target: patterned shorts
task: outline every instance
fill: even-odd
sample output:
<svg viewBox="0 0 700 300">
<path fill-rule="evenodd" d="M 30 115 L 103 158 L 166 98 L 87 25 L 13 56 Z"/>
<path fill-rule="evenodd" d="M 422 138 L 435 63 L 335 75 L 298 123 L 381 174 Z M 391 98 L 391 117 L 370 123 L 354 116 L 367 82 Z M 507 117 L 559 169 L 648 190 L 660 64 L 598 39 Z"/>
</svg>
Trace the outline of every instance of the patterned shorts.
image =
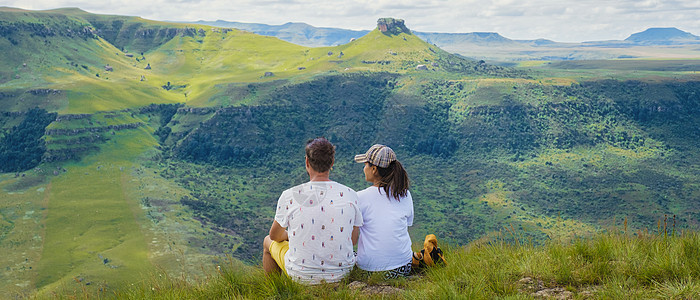
<svg viewBox="0 0 700 300">
<path fill-rule="evenodd" d="M 385 279 L 392 279 L 400 277 L 405 277 L 410 275 L 412 268 L 412 264 L 410 261 L 409 263 L 403 266 L 396 268 L 392 270 L 384 271 L 386 272 L 385 277 Z"/>
<path fill-rule="evenodd" d="M 391 270 L 381 271 L 365 271 L 369 274 L 374 274 L 378 273 L 383 274 L 384 279 L 393 279 L 401 277 L 406 277 L 410 275 L 412 268 L 412 263 L 410 262 L 407 264 Z"/>
</svg>

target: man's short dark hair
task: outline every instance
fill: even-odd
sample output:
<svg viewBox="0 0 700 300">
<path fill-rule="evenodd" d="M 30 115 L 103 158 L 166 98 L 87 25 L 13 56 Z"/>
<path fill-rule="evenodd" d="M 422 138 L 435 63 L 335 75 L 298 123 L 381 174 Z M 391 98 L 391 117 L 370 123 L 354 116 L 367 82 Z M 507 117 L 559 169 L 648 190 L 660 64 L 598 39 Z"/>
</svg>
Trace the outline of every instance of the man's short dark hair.
<svg viewBox="0 0 700 300">
<path fill-rule="evenodd" d="M 322 173 L 330 170 L 333 164 L 334 160 L 335 150 L 335 146 L 324 137 L 319 137 L 317 138 L 308 140 L 305 148 L 306 156 L 312 169 L 318 172 Z"/>
</svg>

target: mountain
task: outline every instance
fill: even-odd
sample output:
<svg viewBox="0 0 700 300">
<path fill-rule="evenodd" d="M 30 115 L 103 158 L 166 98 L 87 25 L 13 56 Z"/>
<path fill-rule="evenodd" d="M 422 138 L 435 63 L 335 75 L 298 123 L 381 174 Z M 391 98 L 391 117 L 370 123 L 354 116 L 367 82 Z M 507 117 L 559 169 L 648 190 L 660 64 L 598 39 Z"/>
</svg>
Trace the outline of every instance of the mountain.
<svg viewBox="0 0 700 300">
<path fill-rule="evenodd" d="M 338 28 L 316 27 L 303 23 L 294 23 L 290 22 L 282 25 L 270 25 L 258 23 L 252 23 L 232 22 L 220 20 L 214 21 L 208 21 L 200 20 L 191 24 L 200 24 L 228 28 L 234 28 L 247 31 L 266 36 L 273 36 L 292 43 L 311 47 L 334 46 L 344 44 L 350 42 L 350 40 L 359 38 L 370 32 L 367 30 L 351 30 Z M 502 36 L 497 33 L 485 32 L 461 33 L 445 33 L 412 31 L 413 34 L 419 37 L 428 43 L 440 46 L 451 46 L 468 43 L 488 46 L 501 45 L 514 45 L 520 43 L 529 43 L 537 45 L 541 45 L 550 44 L 555 42 L 543 39 L 537 40 L 527 40 L 517 41 L 511 40 Z"/>
<path fill-rule="evenodd" d="M 699 229 L 700 157 L 700 110 L 698 61 L 686 60 L 578 61 L 574 64 L 536 62 L 517 67 L 504 67 L 451 54 L 419 38 L 400 19 L 380 18 L 371 32 L 351 42 L 336 46 L 312 48 L 240 30 L 200 25 L 158 22 L 133 17 L 91 14 L 77 9 L 42 11 L 0 9 L 0 222 L 0 298 L 59 297 L 77 291 L 101 297 L 119 296 L 137 282 L 152 283 L 149 290 L 163 287 L 143 274 L 161 278 L 210 278 L 206 271 L 227 263 L 255 265 L 260 258 L 260 240 L 268 233 L 278 195 L 286 188 L 309 180 L 303 165 L 303 142 L 310 137 L 327 136 L 336 146 L 336 162 L 330 177 L 357 190 L 368 187 L 360 168 L 351 158 L 376 142 L 391 146 L 409 173 L 416 214 L 410 233 L 417 245 L 427 233 L 437 234 L 441 242 L 459 247 L 474 241 L 488 245 L 511 242 L 538 245 L 552 241 L 575 242 L 581 252 L 581 240 L 613 227 L 631 232 L 660 232 L 661 223 L 684 231 Z M 478 39 L 510 44 L 495 34 L 484 34 Z"/>
<path fill-rule="evenodd" d="M 334 28 L 314 27 L 304 23 L 294 23 L 290 22 L 282 25 L 270 25 L 255 23 L 251 23 L 231 22 L 219 20 L 215 21 L 199 21 L 194 23 L 226 28 L 234 28 L 247 31 L 266 36 L 273 36 L 292 43 L 309 47 L 335 46 L 348 43 L 350 40 L 359 38 L 370 32 L 369 30 L 362 30 L 358 31 Z"/>
<path fill-rule="evenodd" d="M 525 77 L 524 72 L 457 57 L 423 41 L 391 21 L 384 32 L 377 28 L 354 41 L 335 47 L 310 48 L 239 30 L 198 25 L 157 22 L 134 17 L 92 14 L 78 9 L 36 11 L 2 8 L 0 12 L 0 175 L 0 252 L 10 254 L 0 257 L 0 298 L 37 293 L 44 296 L 76 287 L 103 290 L 126 286 L 140 275 L 161 267 L 171 275 L 183 269 L 197 273 L 200 265 L 234 252 L 237 259 L 251 260 L 259 253 L 255 244 L 268 219 L 266 207 L 270 192 L 278 189 L 245 168 L 234 168 L 226 185 L 217 166 L 205 162 L 215 158 L 235 165 L 245 157 L 255 159 L 291 153 L 301 135 L 328 135 L 336 131 L 338 138 L 349 139 L 348 131 L 363 129 L 364 123 L 340 124 L 379 108 L 390 95 L 397 76 L 426 77 L 454 74 L 498 78 Z M 344 112 L 338 107 L 347 107 L 347 115 L 337 117 L 334 125 L 318 127 L 311 112 L 335 117 L 329 112 Z M 258 152 L 247 146 L 277 139 L 268 130 L 278 131 L 286 137 L 278 141 L 280 152 L 261 144 Z M 393 97 L 388 101 L 399 107 L 421 103 L 414 97 Z M 231 193 L 221 213 L 212 216 L 209 208 L 218 207 L 221 193 Z M 234 135 L 206 135 L 217 123 Z M 294 165 L 285 160 L 274 174 L 289 175 Z M 178 180 L 171 175 L 203 168 L 201 176 L 189 173 Z M 255 185 L 272 187 L 265 191 L 249 188 Z M 221 140 L 241 141 L 221 147 Z M 183 178 L 192 179 L 192 184 L 180 185 Z M 226 220 L 235 208 L 237 217 Z M 209 177 L 212 186 L 199 181 Z M 240 122 L 240 130 L 228 126 Z M 174 168 L 161 169 L 172 161 Z M 298 175 L 286 179 L 297 181 Z"/>
<path fill-rule="evenodd" d="M 206 21 L 200 20 L 191 24 L 200 24 L 228 28 L 234 28 L 249 31 L 258 34 L 268 36 L 273 36 L 292 43 L 311 47 L 332 46 L 348 43 L 352 39 L 356 39 L 368 33 L 368 30 L 350 30 L 338 28 L 315 27 L 304 23 L 294 23 L 290 22 L 282 25 L 270 25 L 258 23 L 252 23 L 232 22 L 220 20 L 214 21 Z M 451 46 L 457 44 L 471 43 L 486 46 L 503 45 L 515 45 L 519 43 L 538 45 L 546 45 L 556 43 L 547 39 L 529 40 L 512 40 L 492 32 L 452 33 L 445 33 L 412 31 L 412 33 L 431 44 L 435 44 L 439 46 Z"/>
<path fill-rule="evenodd" d="M 671 45 L 694 44 L 700 44 L 700 37 L 673 27 L 669 28 L 650 28 L 644 31 L 632 34 L 624 40 L 626 41 L 643 45 Z"/>
<path fill-rule="evenodd" d="M 414 32 L 414 34 L 429 43 L 437 45 L 449 45 L 451 46 L 463 44 L 476 44 L 484 46 L 510 46 L 515 44 L 518 42 L 505 38 L 497 33 L 487 32 L 461 33 L 434 33 Z"/>
<path fill-rule="evenodd" d="M 683 49 L 658 49 L 654 47 L 674 45 L 691 45 L 698 42 L 696 36 L 676 30 L 672 32 L 666 29 L 665 33 L 660 32 L 652 34 L 658 37 L 651 37 L 646 34 L 637 39 L 638 33 L 623 41 L 592 41 L 580 43 L 561 43 L 545 39 L 527 40 L 512 40 L 495 33 L 483 32 L 461 33 L 411 32 L 416 36 L 447 51 L 476 59 L 498 60 L 505 61 L 540 60 L 587 60 L 644 57 L 673 57 L 694 58 L 700 56 L 695 48 Z M 244 30 L 267 36 L 273 36 L 292 43 L 307 46 L 332 46 L 344 44 L 363 35 L 368 31 L 357 31 L 335 28 L 319 28 L 303 23 L 289 23 L 282 25 L 270 25 L 254 23 L 229 22 L 219 20 L 214 22 L 208 21 L 199 21 L 194 24 L 203 24 Z M 652 33 L 658 30 L 650 29 Z M 630 47 L 636 47 L 633 51 Z"/>
<path fill-rule="evenodd" d="M 0 83 L 6 84 L 5 92 L 9 94 L 21 94 L 41 86 L 81 95 L 67 102 L 56 101 L 48 108 L 66 113 L 89 113 L 104 109 L 125 109 L 139 104 L 187 102 L 204 104 L 220 91 L 220 85 L 231 82 L 256 81 L 268 74 L 269 79 L 283 79 L 298 75 L 311 76 L 319 72 L 340 71 L 380 70 L 389 71 L 409 70 L 420 64 L 445 62 L 450 55 L 406 32 L 393 37 L 373 31 L 354 42 L 328 48 L 309 48 L 239 30 L 213 28 L 205 25 L 191 25 L 149 21 L 134 17 L 89 14 L 81 10 L 17 11 L 6 9 L 0 12 L 3 22 L 0 26 L 3 38 L 0 43 L 4 57 L 0 62 Z M 26 107 L 38 104 L 28 95 L 24 101 L 6 102 L 6 110 L 22 110 Z M 120 97 L 108 97 L 90 101 L 97 87 Z M 80 98 L 85 99 L 86 105 L 71 105 Z M 464 59 L 453 58 L 453 64 Z"/>
</svg>

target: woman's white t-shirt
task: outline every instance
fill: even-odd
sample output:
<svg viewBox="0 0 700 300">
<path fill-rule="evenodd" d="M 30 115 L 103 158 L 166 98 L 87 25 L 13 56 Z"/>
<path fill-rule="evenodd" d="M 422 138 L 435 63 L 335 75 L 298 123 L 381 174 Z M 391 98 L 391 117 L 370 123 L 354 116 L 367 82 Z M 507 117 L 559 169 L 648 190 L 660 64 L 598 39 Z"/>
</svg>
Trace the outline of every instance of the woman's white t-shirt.
<svg viewBox="0 0 700 300">
<path fill-rule="evenodd" d="M 372 186 L 357 193 L 359 207 L 364 222 L 360 229 L 357 257 L 357 267 L 367 271 L 381 271 L 392 270 L 412 262 L 411 240 L 408 232 L 408 226 L 412 226 L 414 215 L 413 204 L 411 194 L 407 190 L 407 195 L 398 201 L 394 197 L 387 198 L 383 188 Z"/>
</svg>

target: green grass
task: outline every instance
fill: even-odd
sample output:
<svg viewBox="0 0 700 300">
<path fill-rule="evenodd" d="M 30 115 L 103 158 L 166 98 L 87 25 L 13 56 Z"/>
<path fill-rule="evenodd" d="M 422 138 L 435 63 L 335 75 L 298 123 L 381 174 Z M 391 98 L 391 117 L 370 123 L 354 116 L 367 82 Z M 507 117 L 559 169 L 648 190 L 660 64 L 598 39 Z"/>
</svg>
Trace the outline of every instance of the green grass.
<svg viewBox="0 0 700 300">
<path fill-rule="evenodd" d="M 36 288 L 50 291 L 77 278 L 83 278 L 97 286 L 108 283 L 118 285 L 125 282 L 134 274 L 144 273 L 152 267 L 148 258 L 149 251 L 145 237 L 140 228 L 144 218 L 138 205 L 138 200 L 127 196 L 131 183 L 130 171 L 135 166 L 133 159 L 156 144 L 148 127 L 118 132 L 107 142 L 101 146 L 101 152 L 85 157 L 81 162 L 64 165 L 66 172 L 52 178 L 50 184 L 49 198 L 46 207 L 48 212 L 44 221 L 45 231 L 42 254 L 38 266 Z"/>
<path fill-rule="evenodd" d="M 152 103 L 186 103 L 191 106 L 235 105 L 247 100 L 227 97 L 211 101 L 231 83 L 265 82 L 279 80 L 307 80 L 317 75 L 332 72 L 385 71 L 415 73 L 416 64 L 429 64 L 437 59 L 439 49 L 429 50 L 431 46 L 413 35 L 403 34 L 392 36 L 385 35 L 376 30 L 351 43 L 334 47 L 309 48 L 238 30 L 224 32 L 209 26 L 156 22 L 130 17 L 96 15 L 73 9 L 33 12 L 5 9 L 0 12 L 0 18 L 9 22 L 45 24 L 57 28 L 81 29 L 86 26 L 101 29 L 102 38 L 69 37 L 61 35 L 42 37 L 25 32 L 13 33 L 10 39 L 0 39 L 0 47 L 5 57 L 0 63 L 0 91 L 21 95 L 2 101 L 5 110 L 20 111 L 37 105 L 60 113 L 91 113 L 99 111 L 112 111 L 142 106 Z M 124 39 L 128 36 L 150 31 L 184 30 L 188 27 L 204 33 L 191 36 L 178 34 L 168 40 L 161 37 Z M 61 90 L 60 94 L 30 98 L 24 95 L 28 89 L 47 88 Z M 390 61 L 389 64 L 366 63 L 362 61 Z M 161 87 L 169 83 L 175 88 L 167 90 Z M 105 71 L 104 65 L 111 65 L 114 71 Z M 274 76 L 264 77 L 265 72 L 272 72 Z M 116 24 L 126 24 L 116 29 L 111 28 Z M 149 63 L 152 69 L 144 70 Z M 128 58 L 127 52 L 135 55 Z"/>
<path fill-rule="evenodd" d="M 548 64 L 550 68 L 565 69 L 603 69 L 616 70 L 639 71 L 689 72 L 700 71 L 700 59 L 690 60 L 668 59 L 664 60 L 640 59 L 627 59 L 623 60 L 597 60 L 575 61 L 561 61 Z"/>
<path fill-rule="evenodd" d="M 4 174 L 0 176 L 0 187 L 3 191 L 0 195 L 0 254 L 0 265 L 4 266 L 0 272 L 0 282 L 3 282 L 0 291 L 0 298 L 9 298 L 13 295 L 28 295 L 34 292 L 34 279 L 38 273 L 37 265 L 40 258 L 44 228 L 42 222 L 46 213 L 46 203 L 51 188 L 44 182 L 45 174 L 33 170 L 25 173 L 25 177 L 14 178 L 14 174 Z"/>
<path fill-rule="evenodd" d="M 360 281 L 370 286 L 389 285 L 400 289 L 399 293 L 384 295 L 390 299 L 530 299 L 537 291 L 568 291 L 572 297 L 602 299 L 617 298 L 636 299 L 640 298 L 691 299 L 700 296 L 700 235 L 696 232 L 685 232 L 676 236 L 641 233 L 637 235 L 625 234 L 600 234 L 585 240 L 581 239 L 568 243 L 552 242 L 542 246 L 505 243 L 503 237 L 472 243 L 463 247 L 452 247 L 443 245 L 448 263 L 446 267 L 430 269 L 423 275 L 386 281 L 373 277 L 367 277 L 355 269 L 342 283 L 311 286 L 298 284 L 283 276 L 265 276 L 259 266 L 250 266 L 227 260 L 209 268 L 206 276 L 170 276 L 163 272 L 155 272 L 141 279 L 132 278 L 133 285 L 123 289 L 111 289 L 99 294 L 104 298 L 137 299 L 310 299 L 318 298 L 333 299 L 380 298 L 359 289 L 348 288 L 349 282 Z M 59 296 L 68 298 L 89 296 L 77 287 L 73 293 Z"/>
<path fill-rule="evenodd" d="M 0 38 L 0 47 L 6 59 L 0 60 L 0 92 L 14 93 L 19 96 L 1 101 L 5 110 L 20 111 L 37 105 L 60 113 L 88 113 L 137 107 L 153 103 L 186 103 L 191 106 L 234 105 L 255 102 L 253 98 L 224 97 L 227 86 L 232 83 L 268 82 L 278 80 L 307 80 L 317 75 L 332 72 L 388 71 L 413 76 L 450 77 L 460 80 L 466 79 L 439 71 L 416 71 L 415 66 L 419 64 L 431 65 L 445 52 L 410 34 L 386 35 L 376 30 L 354 41 L 340 46 L 313 48 L 296 45 L 273 38 L 236 30 L 224 32 L 209 26 L 158 22 L 132 17 L 91 14 L 77 9 L 64 9 L 45 11 L 31 11 L 4 9 L 0 13 L 0 18 L 8 22 L 33 22 L 60 29 L 82 30 L 85 26 L 100 29 L 102 37 L 96 39 L 64 36 L 60 35 L 43 37 L 25 33 L 13 33 L 12 40 Z M 536 65 L 524 63 L 523 67 L 533 67 L 538 73 L 538 80 L 546 84 L 568 84 L 578 81 L 611 77 L 635 79 L 653 76 L 693 76 L 692 70 L 697 69 L 697 60 L 618 60 L 610 64 L 604 61 L 570 62 Z M 61 90 L 61 94 L 44 97 L 26 96 L 25 91 L 35 88 L 47 88 Z M 168 30 L 184 30 L 188 28 L 204 32 L 190 36 L 178 34 L 168 39 L 162 34 Z M 491 92 L 485 91 L 484 97 L 498 96 L 500 87 L 495 87 Z M 129 38 L 135 36 L 145 36 L 147 31 L 161 34 L 151 38 Z M 177 88 L 167 90 L 161 87 L 169 82 Z M 107 63 L 115 69 L 111 72 L 103 70 Z M 273 77 L 264 77 L 265 72 L 275 73 Z M 147 64 L 151 64 L 152 70 L 144 70 Z M 125 52 L 132 53 L 135 57 L 127 57 Z M 386 64 L 366 62 L 391 62 Z"/>
<path fill-rule="evenodd" d="M 280 98 L 278 88 L 294 90 L 296 84 L 345 72 L 390 72 L 395 74 L 387 101 L 387 128 L 405 128 L 400 114 L 418 109 L 433 109 L 434 119 L 455 125 L 435 129 L 436 133 L 471 139 L 454 131 L 475 129 L 467 122 L 477 120 L 505 140 L 519 129 L 507 128 L 528 119 L 502 117 L 511 103 L 536 106 L 589 101 L 562 92 L 573 83 L 598 79 L 644 79 L 646 83 L 683 77 L 676 83 L 699 78 L 683 69 L 687 62 L 674 62 L 671 70 L 658 70 L 665 62 L 628 62 L 610 67 L 600 61 L 569 70 L 546 64 L 523 64 L 534 69 L 532 78 L 489 78 L 467 72 L 415 71 L 416 63 L 431 66 L 444 52 L 408 34 L 388 36 L 375 31 L 351 43 L 335 47 L 308 48 L 235 30 L 225 34 L 197 24 L 207 34 L 149 41 L 123 38 L 139 29 L 185 28 L 184 24 L 169 24 L 128 17 L 95 15 L 76 10 L 12 13 L 0 8 L 2 20 L 30 21 L 60 26 L 108 24 L 125 19 L 122 35 L 93 39 L 21 35 L 18 46 L 0 38 L 0 47 L 6 58 L 0 61 L 0 106 L 7 111 L 24 111 L 36 105 L 61 114 L 90 113 L 90 118 L 51 123 L 47 129 L 80 129 L 143 122 L 142 128 L 99 132 L 106 140 L 89 141 L 93 133 L 46 137 L 48 149 L 69 151 L 91 146 L 78 160 L 44 164 L 20 177 L 0 173 L 0 252 L 11 253 L 0 258 L 0 290 L 23 295 L 39 290 L 39 296 L 68 296 L 105 290 L 127 298 L 233 298 L 237 297 L 300 298 L 306 297 L 345 298 L 361 296 L 341 286 L 312 290 L 282 278 L 266 279 L 255 266 L 228 265 L 220 272 L 194 278 L 181 275 L 196 273 L 201 262 L 223 253 L 257 252 L 239 233 L 255 236 L 269 229 L 270 206 L 284 186 L 307 179 L 302 167 L 286 155 L 268 160 L 265 167 L 224 167 L 181 161 L 167 151 L 204 126 L 221 129 L 226 120 L 215 113 L 219 106 L 255 106 L 284 104 L 301 89 Z M 548 239 L 563 243 L 540 246 L 473 243 L 465 249 L 451 249 L 452 260 L 467 261 L 412 281 L 391 282 L 407 290 L 401 297 L 523 298 L 514 282 L 527 275 L 581 294 L 591 284 L 601 297 L 618 297 L 635 287 L 633 294 L 678 297 L 697 291 L 697 274 L 677 266 L 681 261 L 643 262 L 647 269 L 633 269 L 646 277 L 609 269 L 623 261 L 611 248 L 632 247 L 634 258 L 644 260 L 659 253 L 640 253 L 638 248 L 661 247 L 655 237 L 633 241 L 613 236 L 566 244 L 604 228 L 617 226 L 628 213 L 631 228 L 645 228 L 662 214 L 679 214 L 679 227 L 696 228 L 698 210 L 690 200 L 700 198 L 694 142 L 684 140 L 687 121 L 671 132 L 670 127 L 651 124 L 647 130 L 630 121 L 597 118 L 586 121 L 583 133 L 622 132 L 644 137 L 646 142 L 632 149 L 614 142 L 561 148 L 546 146 L 514 155 L 501 149 L 462 148 L 449 159 L 410 153 L 413 149 L 394 140 L 413 181 L 417 220 L 412 236 L 437 233 L 454 244 L 487 239 L 511 232 L 502 239 L 522 243 Z M 186 103 L 185 108 L 211 107 L 211 113 L 176 113 L 171 122 L 172 132 L 161 149 L 152 134 L 159 125 L 158 114 L 136 114 L 137 109 L 152 103 Z M 222 205 L 240 225 L 222 228 L 212 220 L 222 215 L 205 216 L 179 204 L 184 196 Z M 349 89 L 322 103 L 359 105 L 375 98 L 347 99 L 358 77 L 310 94 L 317 97 L 338 87 Z M 364 189 L 358 165 L 347 161 L 337 163 L 333 178 Z M 648 88 L 632 101 L 676 99 L 672 90 Z M 602 251 L 607 260 L 575 262 L 572 247 L 595 253 Z M 259 124 L 276 135 L 291 127 L 275 115 Z M 335 128 L 304 131 L 334 134 L 358 133 L 342 124 Z M 550 135 L 565 130 L 559 119 L 544 118 Z M 1 117 L 3 131 L 17 124 L 19 117 Z M 249 209 L 261 214 L 251 224 L 241 212 Z M 502 113 L 491 113 L 498 123 L 477 113 L 492 108 Z M 57 89 L 57 93 L 31 93 L 32 89 Z M 351 157 L 348 148 L 339 147 L 339 157 Z M 390 136 L 370 136 L 381 143 Z M 443 103 L 450 105 L 442 120 Z M 105 64 L 115 67 L 113 72 L 104 71 Z M 669 281 L 668 272 L 681 274 Z M 381 65 L 367 61 L 392 61 Z M 621 176 L 630 182 L 615 183 Z M 136 55 L 129 59 L 122 50 Z M 265 106 L 252 110 L 265 113 Z M 356 120 L 367 115 L 361 110 Z M 169 82 L 173 89 L 161 88 Z"/>
<path fill-rule="evenodd" d="M 622 80 L 639 80 L 651 82 L 669 80 L 698 80 L 700 76 L 700 60 L 695 59 L 691 60 L 657 59 L 646 60 L 642 59 L 628 59 L 624 60 L 591 60 L 548 62 L 537 64 L 523 64 L 520 68 L 534 71 L 535 76 L 540 82 L 555 81 L 563 82 L 567 80 L 574 82 L 611 79 Z"/>
<path fill-rule="evenodd" d="M 47 297 L 69 293 L 73 291 L 98 292 L 107 288 L 125 288 L 135 276 L 141 277 L 157 268 L 173 274 L 197 274 L 202 261 L 211 261 L 212 256 L 201 252 L 194 246 L 188 246 L 189 242 L 195 243 L 205 237 L 198 230 L 200 224 L 178 206 L 177 200 L 187 192 L 160 177 L 155 170 L 143 166 L 152 159 L 157 144 L 152 134 L 154 130 L 148 122 L 158 122 L 157 117 L 149 121 L 149 115 L 118 112 L 102 112 L 85 119 L 77 119 L 54 123 L 54 129 L 78 129 L 88 127 L 126 124 L 140 122 L 145 125 L 134 129 L 115 130 L 106 141 L 90 144 L 100 149 L 83 157 L 80 161 L 49 163 L 15 177 L 14 173 L 0 175 L 0 186 L 4 191 L 0 195 L 0 249 L 6 254 L 0 260 L 3 266 L 0 299 L 17 295 Z"/>
</svg>

